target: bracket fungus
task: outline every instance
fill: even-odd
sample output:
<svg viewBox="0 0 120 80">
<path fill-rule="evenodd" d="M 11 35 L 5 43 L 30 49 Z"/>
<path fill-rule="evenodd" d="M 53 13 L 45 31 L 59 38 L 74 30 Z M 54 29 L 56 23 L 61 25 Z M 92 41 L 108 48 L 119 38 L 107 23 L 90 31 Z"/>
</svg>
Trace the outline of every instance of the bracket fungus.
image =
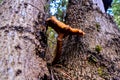
<svg viewBox="0 0 120 80">
<path fill-rule="evenodd" d="M 58 20 L 57 20 L 55 16 L 52 16 L 46 20 L 46 22 L 47 26 L 48 26 L 52 28 L 56 31 L 58 35 L 57 40 L 57 44 L 56 48 L 54 52 L 54 58 L 52 62 L 52 65 L 56 64 L 58 61 L 60 57 L 62 52 L 62 48 L 63 40 L 66 36 L 71 35 L 78 35 L 82 36 L 86 33 L 82 31 L 82 30 L 70 27 L 70 26 L 65 24 L 62 22 Z"/>
</svg>

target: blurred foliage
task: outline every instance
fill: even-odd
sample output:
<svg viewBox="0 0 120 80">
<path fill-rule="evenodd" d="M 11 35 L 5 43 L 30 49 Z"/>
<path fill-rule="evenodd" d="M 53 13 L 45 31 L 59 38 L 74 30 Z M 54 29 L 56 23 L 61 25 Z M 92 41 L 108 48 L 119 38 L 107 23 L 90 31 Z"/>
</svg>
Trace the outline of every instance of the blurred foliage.
<svg viewBox="0 0 120 80">
<path fill-rule="evenodd" d="M 119 27 L 120 29 L 120 0 L 113 0 L 112 9 L 114 17 L 115 20 Z"/>
<path fill-rule="evenodd" d="M 66 10 L 68 2 L 68 0 L 51 0 L 50 7 L 50 14 L 56 16 L 58 20 L 59 19 L 60 21 L 64 21 L 64 19 L 66 15 Z"/>
<path fill-rule="evenodd" d="M 66 9 L 68 2 L 68 0 L 51 0 L 50 3 L 49 7 L 50 13 L 48 14 L 56 16 L 56 18 L 60 20 L 61 21 L 65 21 L 65 19 L 64 19 L 66 15 Z M 53 52 L 55 49 L 56 45 L 57 41 L 56 43 L 57 34 L 53 29 L 49 27 L 47 31 L 48 39 L 48 44 L 49 52 L 52 53 L 53 53 Z M 48 4 L 47 6 L 46 4 L 45 9 L 47 8 L 48 10 Z M 51 55 L 54 56 L 53 54 Z"/>
<path fill-rule="evenodd" d="M 0 4 L 2 1 L 3 0 L 0 0 Z"/>
</svg>

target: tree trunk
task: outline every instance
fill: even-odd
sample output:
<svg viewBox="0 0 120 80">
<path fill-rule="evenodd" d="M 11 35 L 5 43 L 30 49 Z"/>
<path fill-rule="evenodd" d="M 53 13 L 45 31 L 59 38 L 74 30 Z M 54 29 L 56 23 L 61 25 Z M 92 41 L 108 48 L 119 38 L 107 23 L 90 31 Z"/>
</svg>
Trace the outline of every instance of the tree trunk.
<svg viewBox="0 0 120 80">
<path fill-rule="evenodd" d="M 68 36 L 64 41 L 63 52 L 59 62 L 59 65 L 57 65 L 53 68 L 54 70 L 55 79 L 60 78 L 60 80 L 64 79 L 69 80 L 119 80 L 120 78 L 120 32 L 117 27 L 114 21 L 113 20 L 112 16 L 109 15 L 100 11 L 99 8 L 93 6 L 92 0 L 69 0 L 68 8 L 67 10 L 66 23 L 71 26 L 75 28 L 79 28 L 83 30 L 86 33 L 85 36 L 81 37 L 76 35 L 74 36 Z"/>
<path fill-rule="evenodd" d="M 44 57 L 46 49 L 47 41 L 45 31 L 46 33 L 45 20 L 45 13 L 44 8 L 46 5 L 46 0 L 3 0 L 3 1 L 0 6 L 0 80 L 38 80 L 46 77 L 50 75 L 46 66 L 46 61 L 45 63 Z"/>
</svg>

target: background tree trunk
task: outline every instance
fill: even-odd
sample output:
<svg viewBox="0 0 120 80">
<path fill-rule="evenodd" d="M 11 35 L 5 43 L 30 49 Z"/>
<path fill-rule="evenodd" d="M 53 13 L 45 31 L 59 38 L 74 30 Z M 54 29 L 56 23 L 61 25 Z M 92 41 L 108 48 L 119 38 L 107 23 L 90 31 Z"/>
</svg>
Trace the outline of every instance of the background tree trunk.
<svg viewBox="0 0 120 80">
<path fill-rule="evenodd" d="M 46 0 L 3 0 L 3 1 L 0 6 L 0 80 L 36 80 L 41 79 L 45 77 L 49 76 L 49 74 L 48 70 L 46 66 L 46 62 L 44 61 L 44 57 L 46 49 L 47 42 L 45 32 L 46 32 L 45 21 L 45 13 L 44 8 L 46 5 Z"/>
<path fill-rule="evenodd" d="M 62 80 L 62 79 L 75 80 L 119 80 L 120 78 L 120 32 L 117 27 L 112 17 L 105 13 L 103 14 L 99 9 L 99 8 L 92 6 L 94 5 L 92 1 L 93 0 L 69 0 L 68 8 L 67 10 L 66 23 L 73 27 L 82 29 L 86 34 L 84 37 L 76 36 L 78 35 L 73 36 L 69 36 L 64 40 L 63 53 L 62 55 L 59 63 L 60 65 L 55 66 L 54 71 L 55 72 L 54 74 L 56 79 L 59 77 Z M 57 76 L 55 73 L 58 73 Z"/>
</svg>

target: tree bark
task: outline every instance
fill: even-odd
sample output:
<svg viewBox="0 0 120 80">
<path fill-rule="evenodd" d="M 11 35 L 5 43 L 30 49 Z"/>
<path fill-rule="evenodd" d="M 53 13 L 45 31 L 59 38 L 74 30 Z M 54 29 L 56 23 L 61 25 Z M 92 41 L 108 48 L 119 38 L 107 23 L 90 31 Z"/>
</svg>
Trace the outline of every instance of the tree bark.
<svg viewBox="0 0 120 80">
<path fill-rule="evenodd" d="M 113 20 L 112 16 L 111 16 L 106 13 L 102 13 L 97 6 L 95 9 L 93 2 L 91 1 L 93 0 L 69 0 L 68 8 L 67 10 L 66 23 L 71 26 L 75 28 L 79 28 L 83 30 L 86 33 L 84 37 L 76 36 L 78 35 L 73 36 L 69 36 L 64 40 L 64 44 L 61 58 L 60 59 L 59 64 L 57 65 L 53 68 L 54 70 L 55 79 L 60 78 L 58 79 L 75 80 L 119 80 L 120 78 L 120 31 Z"/>
<path fill-rule="evenodd" d="M 46 5 L 46 0 L 3 0 L 3 1 L 0 6 L 0 79 L 3 80 L 37 80 L 47 78 L 48 75 L 49 77 L 49 74 L 44 57 L 46 49 L 47 43 L 46 35 L 45 18 L 45 13 L 44 9 Z"/>
</svg>

